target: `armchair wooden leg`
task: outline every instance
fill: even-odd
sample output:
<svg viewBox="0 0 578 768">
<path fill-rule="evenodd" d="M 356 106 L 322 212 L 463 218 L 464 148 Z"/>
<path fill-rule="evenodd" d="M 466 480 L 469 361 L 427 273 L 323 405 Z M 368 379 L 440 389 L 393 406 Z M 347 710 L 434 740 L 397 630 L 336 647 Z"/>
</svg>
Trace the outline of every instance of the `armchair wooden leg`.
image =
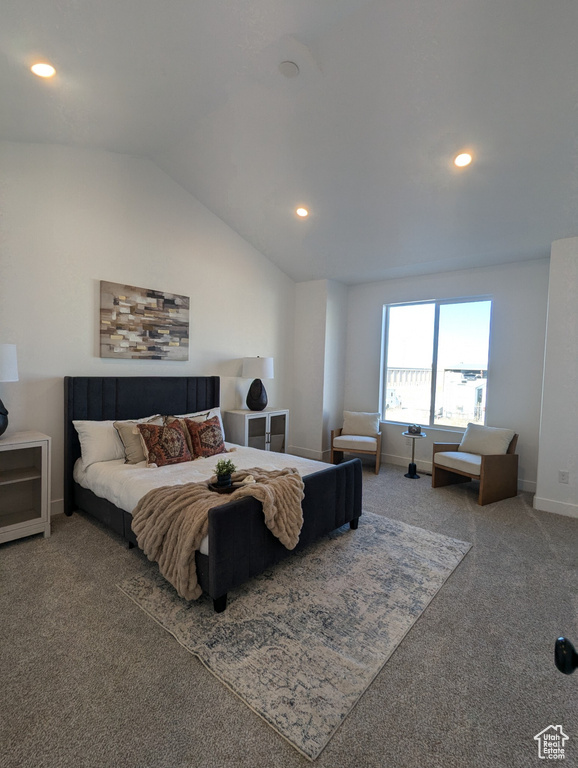
<svg viewBox="0 0 578 768">
<path fill-rule="evenodd" d="M 516 496 L 518 491 L 518 455 L 508 455 L 500 456 L 483 456 L 480 477 L 480 483 L 478 503 L 484 505 Z"/>
<path fill-rule="evenodd" d="M 458 483 L 471 482 L 471 478 L 454 473 L 449 470 L 439 467 L 434 464 L 432 468 L 432 487 L 436 488 Z"/>
<path fill-rule="evenodd" d="M 339 451 L 332 448 L 331 451 L 331 463 L 334 464 L 340 464 L 343 460 L 343 451 Z"/>
<path fill-rule="evenodd" d="M 509 482 L 498 483 L 491 478 L 489 479 L 484 477 L 480 481 L 478 500 L 478 505 L 484 505 L 505 499 L 517 496 L 517 479 L 514 479 Z"/>
</svg>

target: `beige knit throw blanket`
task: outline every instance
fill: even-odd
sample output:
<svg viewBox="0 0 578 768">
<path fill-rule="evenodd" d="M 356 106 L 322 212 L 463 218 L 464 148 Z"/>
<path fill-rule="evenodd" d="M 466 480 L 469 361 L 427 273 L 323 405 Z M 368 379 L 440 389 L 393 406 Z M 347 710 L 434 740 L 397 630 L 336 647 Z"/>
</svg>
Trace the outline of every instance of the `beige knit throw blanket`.
<svg viewBox="0 0 578 768">
<path fill-rule="evenodd" d="M 151 490 L 140 500 L 132 514 L 132 528 L 136 535 L 138 544 L 150 560 L 157 562 L 161 573 L 175 588 L 180 596 L 188 600 L 200 598 L 202 590 L 197 581 L 195 552 L 208 532 L 208 510 L 246 496 L 253 496 L 262 503 L 266 525 L 287 549 L 292 549 L 297 545 L 303 521 L 301 502 L 304 496 L 304 483 L 297 470 L 293 468 L 270 471 L 257 468 L 235 472 L 232 477 L 233 482 L 239 482 L 249 475 L 253 476 L 256 482 L 245 485 L 226 495 L 209 490 L 207 483 L 191 483 L 175 486 L 166 486 Z"/>
</svg>

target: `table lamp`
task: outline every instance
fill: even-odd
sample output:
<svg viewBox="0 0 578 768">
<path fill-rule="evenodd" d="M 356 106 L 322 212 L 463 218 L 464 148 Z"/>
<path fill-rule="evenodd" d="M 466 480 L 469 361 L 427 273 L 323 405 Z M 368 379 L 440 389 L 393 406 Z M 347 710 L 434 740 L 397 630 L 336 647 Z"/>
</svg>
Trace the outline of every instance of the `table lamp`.
<svg viewBox="0 0 578 768">
<path fill-rule="evenodd" d="M 18 381 L 17 356 L 17 349 L 15 344 L 0 344 L 0 382 L 11 382 Z M 1 399 L 0 401 L 0 436 L 4 433 L 8 425 L 8 412 Z"/>
<path fill-rule="evenodd" d="M 254 358 L 244 358 L 242 376 L 245 378 L 252 378 L 254 379 L 249 388 L 246 400 L 247 407 L 253 411 L 262 411 L 267 405 L 268 400 L 266 391 L 261 379 L 264 378 L 274 379 L 274 365 L 273 358 L 269 357 L 256 357 Z"/>
</svg>

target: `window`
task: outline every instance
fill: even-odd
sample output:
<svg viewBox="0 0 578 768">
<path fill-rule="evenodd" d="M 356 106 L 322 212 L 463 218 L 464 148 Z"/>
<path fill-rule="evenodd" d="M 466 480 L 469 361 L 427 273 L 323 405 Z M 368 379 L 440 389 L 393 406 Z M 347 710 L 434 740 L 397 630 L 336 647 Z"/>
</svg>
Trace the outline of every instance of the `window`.
<svg viewBox="0 0 578 768">
<path fill-rule="evenodd" d="M 382 385 L 382 416 L 384 420 L 431 425 L 466 427 L 468 422 L 484 424 L 485 419 L 491 308 L 490 299 L 436 301 L 384 306 L 383 360 L 384 366 Z"/>
</svg>

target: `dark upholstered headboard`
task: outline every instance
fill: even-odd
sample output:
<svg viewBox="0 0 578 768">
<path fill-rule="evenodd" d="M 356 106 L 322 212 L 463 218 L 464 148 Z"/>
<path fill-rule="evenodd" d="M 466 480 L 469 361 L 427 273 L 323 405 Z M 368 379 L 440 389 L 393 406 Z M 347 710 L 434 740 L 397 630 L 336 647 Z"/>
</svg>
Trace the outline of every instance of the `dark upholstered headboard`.
<svg viewBox="0 0 578 768">
<path fill-rule="evenodd" d="M 64 480 L 64 510 L 71 513 L 73 501 L 73 470 L 75 461 L 80 457 L 80 445 L 77 432 L 72 424 L 72 420 L 115 420 L 136 419 L 155 414 L 183 414 L 212 408 L 220 405 L 220 380 L 218 376 L 196 377 L 64 377 L 65 409 L 64 441 L 65 445 Z"/>
</svg>

